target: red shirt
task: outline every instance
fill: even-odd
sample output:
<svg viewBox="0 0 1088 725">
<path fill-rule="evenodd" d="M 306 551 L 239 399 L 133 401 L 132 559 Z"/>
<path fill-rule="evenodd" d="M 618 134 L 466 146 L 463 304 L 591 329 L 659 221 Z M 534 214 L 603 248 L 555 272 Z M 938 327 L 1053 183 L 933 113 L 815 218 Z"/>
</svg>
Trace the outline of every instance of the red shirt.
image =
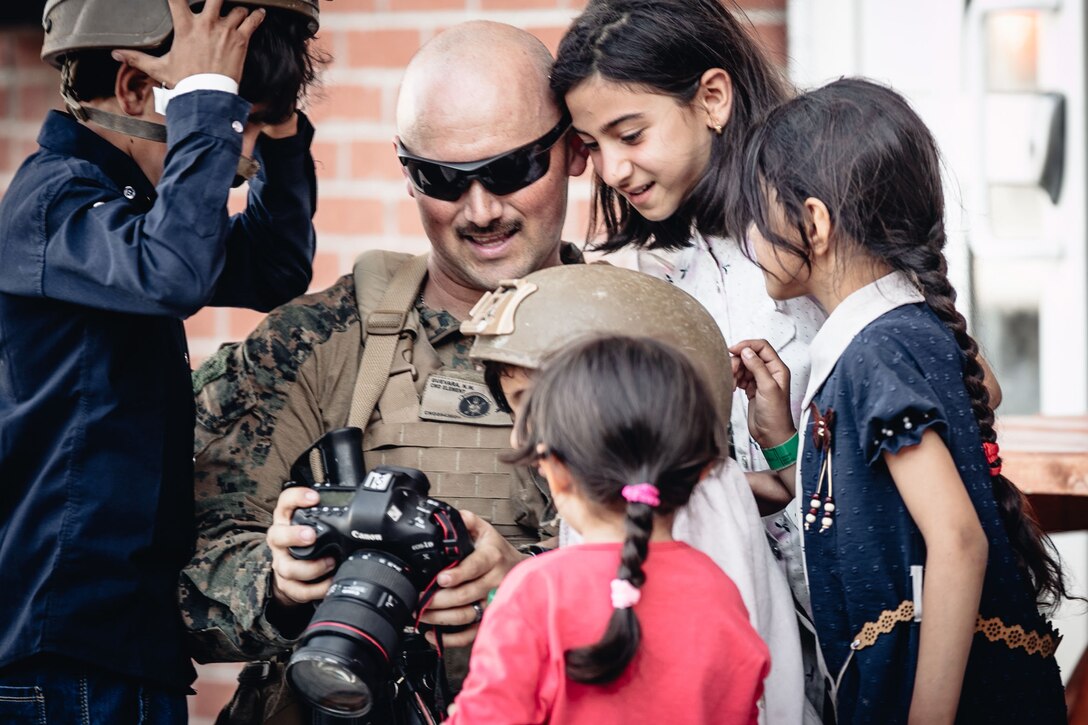
<svg viewBox="0 0 1088 725">
<path fill-rule="evenodd" d="M 564 651 L 597 642 L 611 617 L 610 584 L 619 566 L 620 544 L 584 544 L 557 550 L 521 563 L 510 572 L 484 616 L 470 659 L 470 671 L 448 724 L 546 723 L 605 725 L 609 723 L 665 723 L 669 725 L 755 723 L 764 678 L 769 670 L 769 651 L 751 625 L 737 588 L 709 557 L 681 542 L 650 543 L 641 600 L 634 608 L 642 631 L 640 646 L 630 665 L 618 679 L 606 685 L 584 685 L 565 677 Z"/>
</svg>

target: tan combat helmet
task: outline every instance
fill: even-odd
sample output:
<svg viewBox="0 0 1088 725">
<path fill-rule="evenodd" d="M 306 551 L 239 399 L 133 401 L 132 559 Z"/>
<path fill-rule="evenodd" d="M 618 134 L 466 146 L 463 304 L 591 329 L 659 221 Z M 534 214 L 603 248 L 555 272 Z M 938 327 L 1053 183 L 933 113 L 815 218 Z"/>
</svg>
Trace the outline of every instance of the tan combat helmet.
<svg viewBox="0 0 1088 725">
<path fill-rule="evenodd" d="M 43 14 L 44 39 L 41 58 L 62 71 L 61 93 L 70 112 L 81 121 L 90 120 L 100 126 L 128 135 L 160 142 L 166 142 L 166 128 L 161 124 L 122 116 L 84 105 L 72 90 L 71 81 L 74 65 L 69 55 L 79 51 L 125 49 L 150 51 L 163 45 L 172 33 L 172 20 L 167 0 L 47 0 Z M 281 9 L 298 13 L 306 20 L 310 37 L 317 33 L 319 22 L 318 0 L 226 0 L 232 4 Z M 254 174 L 253 162 L 243 158 L 238 169 L 248 178 Z M 188 0 L 190 5 L 202 4 L 205 0 Z"/>
<path fill-rule="evenodd" d="M 124 49 L 151 50 L 163 45 L 173 29 L 168 0 L 47 0 L 43 15 L 44 41 L 41 58 L 60 69 L 66 54 L 89 49 Z M 318 0 L 229 0 L 231 4 L 283 9 L 296 12 L 307 18 L 311 37 L 317 32 L 319 20 Z M 189 0 L 190 5 L 202 4 L 205 0 Z"/>
<path fill-rule="evenodd" d="M 671 284 L 645 274 L 605 264 L 578 264 L 549 267 L 513 281 L 504 281 L 498 289 L 482 297 L 460 329 L 463 334 L 476 336 L 469 356 L 476 361 L 491 361 L 537 370 L 548 356 L 572 341 L 597 334 L 616 334 L 653 338 L 670 344 L 685 353 L 704 376 L 717 402 L 722 419 L 728 422 L 734 385 L 728 351 L 716 321 L 697 300 Z"/>
</svg>

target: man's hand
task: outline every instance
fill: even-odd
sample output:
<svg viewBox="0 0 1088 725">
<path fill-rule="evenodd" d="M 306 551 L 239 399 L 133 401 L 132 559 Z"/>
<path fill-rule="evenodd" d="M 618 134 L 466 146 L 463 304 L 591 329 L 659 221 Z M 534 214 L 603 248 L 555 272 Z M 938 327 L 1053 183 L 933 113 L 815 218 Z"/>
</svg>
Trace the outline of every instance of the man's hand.
<svg viewBox="0 0 1088 725">
<path fill-rule="evenodd" d="M 300 560 L 293 557 L 287 549 L 293 546 L 308 546 L 314 543 L 317 534 L 311 526 L 291 525 L 291 517 L 296 509 L 309 507 L 318 503 L 319 495 L 310 488 L 295 487 L 284 490 L 280 496 L 273 514 L 273 525 L 267 530 L 266 541 L 272 552 L 273 594 L 276 602 L 286 607 L 290 607 L 324 598 L 332 581 L 327 576 L 335 569 L 336 563 L 332 557 L 314 560 Z"/>
<path fill-rule="evenodd" d="M 207 0 L 201 13 L 192 13 L 187 0 L 168 0 L 174 28 L 174 38 L 169 52 L 159 57 L 133 50 L 117 49 L 112 54 L 114 59 L 125 63 L 145 73 L 154 80 L 172 88 L 183 78 L 202 73 L 213 73 L 226 76 L 240 82 L 249 41 L 253 33 L 266 16 L 263 7 L 250 11 L 238 5 L 220 18 L 223 0 Z"/>
<path fill-rule="evenodd" d="M 490 524 L 471 512 L 462 510 L 461 515 L 474 543 L 475 551 L 457 565 L 441 573 L 438 577 L 439 589 L 430 602 L 421 621 L 434 625 L 455 626 L 474 625 L 462 631 L 443 635 L 443 645 L 457 647 L 469 646 L 474 639 L 477 631 L 475 602 L 485 608 L 488 593 L 498 586 L 511 568 L 525 557 L 506 541 Z M 428 641 L 435 642 L 433 631 L 426 634 Z"/>
</svg>

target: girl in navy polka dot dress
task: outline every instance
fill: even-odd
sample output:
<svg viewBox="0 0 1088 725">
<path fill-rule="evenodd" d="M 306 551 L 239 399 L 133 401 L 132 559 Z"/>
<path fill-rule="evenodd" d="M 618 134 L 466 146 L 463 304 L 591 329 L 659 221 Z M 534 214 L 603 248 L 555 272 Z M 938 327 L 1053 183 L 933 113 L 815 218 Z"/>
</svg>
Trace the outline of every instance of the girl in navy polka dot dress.
<svg viewBox="0 0 1088 725">
<path fill-rule="evenodd" d="M 865 80 L 845 79 L 789 101 L 770 114 L 748 138 L 743 176 L 744 198 L 728 222 L 739 239 L 746 232 L 772 298 L 781 300 L 811 293 L 831 315 L 811 346 L 812 368 L 800 430 L 798 500 L 805 520 L 804 556 L 821 653 L 830 679 L 839 723 L 1065 723 L 1063 688 L 1053 654 L 1059 638 L 1041 612 L 1066 596 L 1059 566 L 1020 491 L 1003 476 L 977 343 L 969 336 L 946 273 L 944 216 L 939 157 L 932 135 L 907 103 L 893 91 Z M 746 341 L 738 383 L 750 394 L 753 432 L 775 430 L 775 443 L 788 423 L 788 373 L 768 344 Z"/>
</svg>

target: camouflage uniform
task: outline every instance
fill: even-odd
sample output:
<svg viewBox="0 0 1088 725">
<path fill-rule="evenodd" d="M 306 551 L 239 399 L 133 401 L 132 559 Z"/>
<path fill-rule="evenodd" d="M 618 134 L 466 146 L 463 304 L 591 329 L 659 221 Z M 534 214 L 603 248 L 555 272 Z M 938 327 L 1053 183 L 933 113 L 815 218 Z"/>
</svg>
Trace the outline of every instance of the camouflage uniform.
<svg viewBox="0 0 1088 725">
<path fill-rule="evenodd" d="M 325 432 L 345 425 L 363 349 L 354 277 L 347 274 L 326 290 L 303 296 L 273 311 L 245 341 L 224 346 L 194 374 L 197 408 L 195 451 L 197 531 L 196 554 L 181 576 L 180 597 L 194 657 L 199 661 L 239 661 L 283 656 L 313 611 L 310 607 L 300 608 L 298 619 L 282 630 L 265 616 L 271 590 L 271 553 L 264 540 L 276 503 L 296 457 Z M 446 312 L 427 309 L 419 299 L 414 307 L 421 329 L 447 370 L 474 370 L 467 353 L 471 342 L 459 332 L 459 322 Z M 521 533 L 500 529 L 514 543 L 537 541 L 544 535 L 545 501 L 539 501 L 520 517 Z M 571 245 L 563 245 L 564 262 L 581 262 L 580 253 Z M 502 491 L 508 499 L 515 487 L 512 476 Z M 443 474 L 425 470 L 433 482 Z M 440 484 L 431 492 L 442 497 Z M 445 496 L 455 506 L 459 500 Z"/>
<path fill-rule="evenodd" d="M 349 274 L 322 292 L 306 295 L 273 311 L 245 341 L 225 346 L 193 375 L 198 400 L 194 455 L 197 537 L 196 554 L 181 576 L 181 603 L 187 627 L 195 637 L 194 656 L 200 661 L 236 661 L 275 655 L 293 644 L 263 617 L 270 592 L 271 552 L 265 544 L 265 534 L 272 521 L 272 512 L 295 457 L 326 430 L 336 428 L 346 420 L 356 367 L 361 356 L 360 327 L 352 278 Z"/>
</svg>

